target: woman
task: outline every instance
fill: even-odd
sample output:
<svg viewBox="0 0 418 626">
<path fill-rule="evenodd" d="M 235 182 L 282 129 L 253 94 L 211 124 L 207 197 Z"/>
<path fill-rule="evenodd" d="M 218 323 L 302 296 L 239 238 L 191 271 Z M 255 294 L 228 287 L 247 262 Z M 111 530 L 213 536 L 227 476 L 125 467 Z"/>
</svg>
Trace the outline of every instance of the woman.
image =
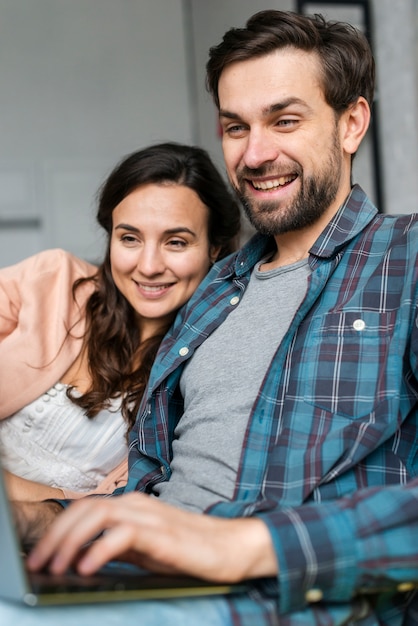
<svg viewBox="0 0 418 626">
<path fill-rule="evenodd" d="M 215 260 L 235 250 L 240 224 L 240 211 L 206 152 L 199 148 L 165 142 L 134 153 L 118 163 L 99 192 L 97 220 L 107 233 L 107 248 L 104 261 L 98 268 L 61 250 L 48 250 L 0 271 L 0 451 L 10 495 L 13 499 L 40 499 L 54 497 L 78 497 L 91 493 L 107 493 L 124 484 L 127 465 L 127 431 L 132 425 L 156 352 L 178 309 L 188 300 Z"/>
</svg>

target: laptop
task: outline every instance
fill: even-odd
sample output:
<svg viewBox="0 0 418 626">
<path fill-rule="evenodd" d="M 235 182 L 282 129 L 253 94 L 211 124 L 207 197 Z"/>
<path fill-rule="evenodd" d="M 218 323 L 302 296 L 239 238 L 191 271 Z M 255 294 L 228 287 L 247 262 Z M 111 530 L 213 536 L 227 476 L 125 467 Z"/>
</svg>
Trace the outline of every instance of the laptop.
<svg viewBox="0 0 418 626">
<path fill-rule="evenodd" d="M 42 605 L 58 605 L 140 600 L 178 598 L 226 594 L 242 591 L 246 588 L 246 584 L 218 584 L 184 576 L 170 576 L 155 574 L 126 563 L 118 562 L 111 562 L 96 574 L 88 577 L 80 576 L 74 571 L 59 576 L 46 572 L 29 572 L 25 567 L 25 557 L 14 526 L 12 512 L 7 496 L 2 471 L 0 471 L 0 598 L 31 606 Z"/>
</svg>

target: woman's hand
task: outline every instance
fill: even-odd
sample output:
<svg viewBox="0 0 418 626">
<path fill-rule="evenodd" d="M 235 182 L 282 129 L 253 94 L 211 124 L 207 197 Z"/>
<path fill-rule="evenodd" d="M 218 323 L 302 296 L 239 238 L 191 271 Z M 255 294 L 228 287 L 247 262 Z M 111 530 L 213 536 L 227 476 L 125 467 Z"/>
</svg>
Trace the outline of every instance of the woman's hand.
<svg viewBox="0 0 418 626">
<path fill-rule="evenodd" d="M 24 501 L 28 502 L 33 501 L 38 501 L 51 498 L 55 498 L 60 499 L 64 498 L 64 494 L 61 489 L 53 487 L 22 478 L 8 471 L 3 470 L 7 492 L 10 500 L 17 501 Z"/>
<path fill-rule="evenodd" d="M 28 565 L 32 570 L 40 569 L 48 564 L 52 572 L 62 573 L 73 563 L 81 574 L 91 574 L 112 559 L 127 560 L 154 572 L 165 573 L 186 574 L 213 581 L 229 583 L 256 577 L 273 576 L 277 575 L 277 564 L 269 532 L 264 522 L 256 518 L 226 519 L 188 512 L 164 503 L 155 498 L 139 493 L 130 493 L 118 497 L 102 498 L 91 497 L 75 502 L 59 516 L 29 556 Z M 85 549 L 85 545 L 101 533 L 101 535 Z"/>
</svg>

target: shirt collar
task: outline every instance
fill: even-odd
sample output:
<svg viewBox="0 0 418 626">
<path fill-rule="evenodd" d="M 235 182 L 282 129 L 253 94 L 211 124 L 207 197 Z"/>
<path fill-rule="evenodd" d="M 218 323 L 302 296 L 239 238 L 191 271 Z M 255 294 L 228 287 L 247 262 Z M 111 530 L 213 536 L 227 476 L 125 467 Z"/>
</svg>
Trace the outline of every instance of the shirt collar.
<svg viewBox="0 0 418 626">
<path fill-rule="evenodd" d="M 259 233 L 255 233 L 250 239 L 241 249 L 237 254 L 232 268 L 236 275 L 238 277 L 242 276 L 253 269 L 254 265 L 270 251 L 273 251 L 277 248 L 273 237 L 268 237 Z"/>
<path fill-rule="evenodd" d="M 348 197 L 318 238 L 310 250 L 311 254 L 321 258 L 330 258 L 336 255 L 342 247 L 343 247 L 357 235 L 367 226 L 377 213 L 377 209 L 369 199 L 359 185 L 354 185 Z"/>
</svg>

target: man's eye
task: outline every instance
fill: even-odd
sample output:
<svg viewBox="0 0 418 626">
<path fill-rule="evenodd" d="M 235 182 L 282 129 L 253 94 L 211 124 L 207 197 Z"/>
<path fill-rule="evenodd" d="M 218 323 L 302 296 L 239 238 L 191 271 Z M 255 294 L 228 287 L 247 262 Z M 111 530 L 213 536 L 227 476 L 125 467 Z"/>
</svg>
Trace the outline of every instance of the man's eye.
<svg viewBox="0 0 418 626">
<path fill-rule="evenodd" d="M 239 135 L 245 132 L 245 126 L 241 125 L 236 124 L 236 125 L 229 126 L 224 129 L 224 133 L 230 135 Z"/>
<path fill-rule="evenodd" d="M 284 128 L 290 128 L 297 124 L 297 120 L 293 119 L 282 119 L 277 122 L 277 124 L 278 126 Z"/>
</svg>

